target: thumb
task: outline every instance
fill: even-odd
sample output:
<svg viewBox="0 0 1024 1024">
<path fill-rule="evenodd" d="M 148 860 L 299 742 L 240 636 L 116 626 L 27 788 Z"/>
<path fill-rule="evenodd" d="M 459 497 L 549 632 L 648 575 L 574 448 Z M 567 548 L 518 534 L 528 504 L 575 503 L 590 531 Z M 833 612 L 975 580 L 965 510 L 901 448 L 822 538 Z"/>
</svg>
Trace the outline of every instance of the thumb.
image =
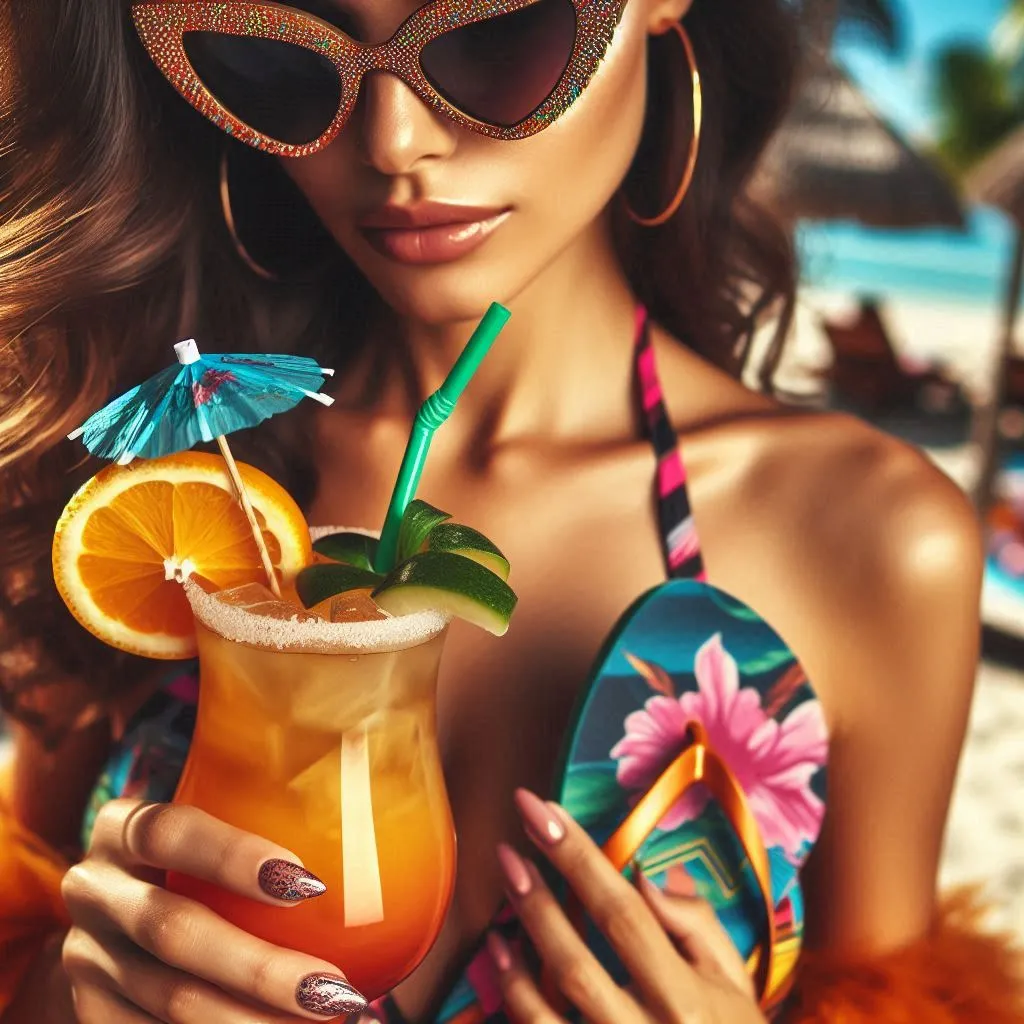
<svg viewBox="0 0 1024 1024">
<path fill-rule="evenodd" d="M 675 940 L 682 953 L 700 974 L 726 981 L 744 993 L 753 994 L 754 986 L 743 959 L 710 903 L 699 897 L 692 877 L 682 868 L 671 868 L 668 891 L 663 891 L 646 876 L 638 864 L 634 866 L 637 886 L 652 912 L 668 935 Z"/>
</svg>

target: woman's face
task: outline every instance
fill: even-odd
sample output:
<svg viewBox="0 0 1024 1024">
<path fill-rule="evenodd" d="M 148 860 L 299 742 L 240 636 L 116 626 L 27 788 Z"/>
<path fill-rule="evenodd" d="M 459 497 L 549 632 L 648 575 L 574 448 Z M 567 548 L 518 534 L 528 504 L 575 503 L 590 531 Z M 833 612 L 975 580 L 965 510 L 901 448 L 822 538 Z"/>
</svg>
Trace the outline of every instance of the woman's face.
<svg viewBox="0 0 1024 1024">
<path fill-rule="evenodd" d="M 642 129 L 645 100 L 647 32 L 681 15 L 685 0 L 632 0 L 626 7 L 608 54 L 583 94 L 553 126 L 527 139 L 512 142 L 495 140 L 460 127 L 428 107 L 397 77 L 376 73 L 365 78 L 355 113 L 337 138 L 321 152 L 304 158 L 280 158 L 284 168 L 300 187 L 331 233 L 389 304 L 402 314 L 430 324 L 477 318 L 492 300 L 509 301 L 552 264 L 564 265 L 567 278 L 586 269 L 585 247 L 595 245 L 599 218 L 630 166 Z M 417 5 L 416 0 L 333 0 L 360 41 L 376 44 L 386 40 Z M 430 204 L 448 204 L 465 209 L 438 209 Z"/>
</svg>

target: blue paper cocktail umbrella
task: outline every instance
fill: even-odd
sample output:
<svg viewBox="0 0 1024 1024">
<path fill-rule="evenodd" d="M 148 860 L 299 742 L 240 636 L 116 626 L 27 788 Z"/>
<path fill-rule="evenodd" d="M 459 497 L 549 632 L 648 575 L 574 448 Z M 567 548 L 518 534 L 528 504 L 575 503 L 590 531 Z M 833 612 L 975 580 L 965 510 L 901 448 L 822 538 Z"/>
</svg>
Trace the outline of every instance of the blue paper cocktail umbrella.
<svg viewBox="0 0 1024 1024">
<path fill-rule="evenodd" d="M 228 433 L 255 426 L 274 415 L 292 409 L 306 397 L 329 406 L 334 400 L 318 392 L 333 370 L 320 367 L 312 358 L 284 355 L 246 354 L 201 355 L 194 338 L 174 344 L 177 362 L 109 403 L 68 436 L 81 439 L 90 453 L 125 465 L 137 457 L 156 458 L 189 449 L 201 441 L 217 441 L 254 536 L 272 590 L 281 595 L 271 560 L 226 438 Z"/>
</svg>

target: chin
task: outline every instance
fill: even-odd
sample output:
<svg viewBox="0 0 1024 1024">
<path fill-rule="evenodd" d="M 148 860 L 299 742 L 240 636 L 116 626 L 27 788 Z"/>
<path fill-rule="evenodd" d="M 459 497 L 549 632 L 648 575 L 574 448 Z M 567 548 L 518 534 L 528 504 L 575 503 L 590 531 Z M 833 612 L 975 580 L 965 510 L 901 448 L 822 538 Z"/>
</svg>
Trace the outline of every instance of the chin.
<svg viewBox="0 0 1024 1024">
<path fill-rule="evenodd" d="M 378 291 L 391 308 L 400 316 L 419 323 L 434 326 L 480 321 L 492 302 L 500 302 L 507 305 L 510 300 L 509 292 L 493 279 L 493 275 L 456 275 L 449 272 L 443 275 L 447 280 L 443 282 L 436 281 L 437 275 L 419 275 L 436 280 L 374 282 Z"/>
</svg>

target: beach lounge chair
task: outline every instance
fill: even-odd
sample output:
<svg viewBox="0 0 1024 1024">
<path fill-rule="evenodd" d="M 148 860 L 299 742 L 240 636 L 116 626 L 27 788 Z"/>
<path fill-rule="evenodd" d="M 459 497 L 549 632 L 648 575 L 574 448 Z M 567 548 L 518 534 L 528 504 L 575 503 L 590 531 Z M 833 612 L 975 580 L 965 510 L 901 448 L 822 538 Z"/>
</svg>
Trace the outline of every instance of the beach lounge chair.
<svg viewBox="0 0 1024 1024">
<path fill-rule="evenodd" d="M 962 388 L 939 363 L 916 367 L 899 358 L 891 342 L 877 301 L 867 296 L 861 300 L 857 316 L 849 323 L 821 317 L 821 326 L 830 343 L 833 354 L 833 364 L 822 373 L 830 391 L 831 404 L 857 413 L 870 420 L 887 413 L 913 414 L 923 417 L 962 417 L 970 411 L 970 405 Z"/>
<path fill-rule="evenodd" d="M 891 342 L 876 300 L 866 296 L 861 301 L 856 317 L 849 321 L 819 317 L 819 323 L 831 346 L 833 357 L 832 365 L 815 373 L 824 385 L 828 407 L 856 415 L 884 431 L 918 446 L 939 449 L 959 446 L 967 441 L 971 428 L 972 406 L 966 391 L 939 361 L 915 364 L 898 356 Z"/>
</svg>

